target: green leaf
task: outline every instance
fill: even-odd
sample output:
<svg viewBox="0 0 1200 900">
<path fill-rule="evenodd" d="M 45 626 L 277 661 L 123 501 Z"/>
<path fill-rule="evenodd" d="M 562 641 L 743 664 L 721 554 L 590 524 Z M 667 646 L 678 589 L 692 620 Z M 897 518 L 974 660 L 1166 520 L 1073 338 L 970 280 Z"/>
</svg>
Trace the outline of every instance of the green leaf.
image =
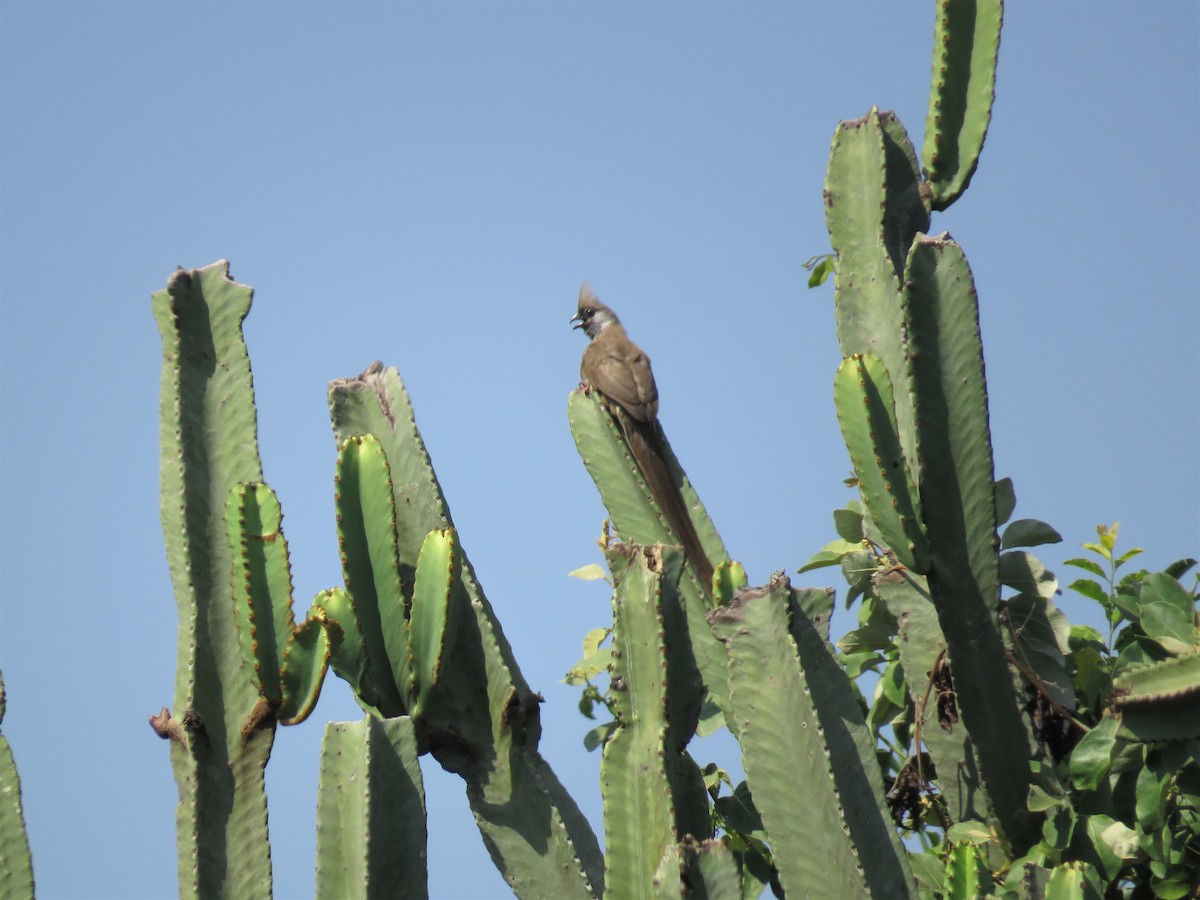
<svg viewBox="0 0 1200 900">
<path fill-rule="evenodd" d="M 840 537 L 845 541 L 857 547 L 863 539 L 863 518 L 860 511 L 842 508 L 833 511 L 835 529 Z"/>
<path fill-rule="evenodd" d="M 568 573 L 568 577 L 576 578 L 587 581 L 596 580 L 605 580 L 607 573 L 600 565 L 594 563 L 582 566 Z"/>
<path fill-rule="evenodd" d="M 835 257 L 831 254 L 826 254 L 819 259 L 821 261 L 812 266 L 807 286 L 811 289 L 819 286 L 825 282 L 828 278 L 836 269 Z"/>
<path fill-rule="evenodd" d="M 1118 568 L 1129 560 L 1143 553 L 1144 549 L 1135 547 L 1121 555 L 1115 562 L 1115 568 Z"/>
<path fill-rule="evenodd" d="M 999 555 L 999 573 L 1001 583 L 1018 591 L 1042 597 L 1047 599 L 1054 596 L 1057 591 L 1057 581 L 1053 573 L 1046 569 L 1037 557 L 1023 550 L 1013 550 Z"/>
<path fill-rule="evenodd" d="M 981 845 L 993 840 L 994 836 L 984 823 L 976 821 L 964 821 L 952 825 L 946 834 L 947 841 L 958 844 L 965 843 L 973 845 Z"/>
<path fill-rule="evenodd" d="M 610 648 L 602 648 L 578 661 L 568 672 L 563 680 L 570 684 L 581 684 L 608 670 L 612 657 Z"/>
<path fill-rule="evenodd" d="M 586 733 L 583 740 L 583 745 L 588 752 L 592 752 L 604 744 L 615 730 L 617 722 L 611 721 L 592 728 Z"/>
<path fill-rule="evenodd" d="M 1098 814 L 1089 816 L 1083 818 L 1089 840 L 1097 858 L 1101 872 L 1105 880 L 1112 880 L 1121 868 L 1122 862 L 1101 837 L 1114 824 L 1114 820 L 1109 816 Z"/>
<path fill-rule="evenodd" d="M 1081 790 L 1095 790 L 1108 773 L 1115 748 L 1118 723 L 1115 719 L 1106 717 L 1080 740 L 1071 754 L 1069 765 L 1069 772 L 1072 783 Z"/>
<path fill-rule="evenodd" d="M 1063 537 L 1050 525 L 1035 519 L 1022 519 L 1012 522 L 1004 531 L 1001 542 L 1002 549 L 1017 547 L 1028 547 L 1061 542 Z"/>
<path fill-rule="evenodd" d="M 1090 579 L 1080 579 L 1071 583 L 1067 588 L 1073 590 L 1097 602 L 1107 605 L 1109 601 L 1109 596 L 1101 585 Z"/>
<path fill-rule="evenodd" d="M 611 629 L 606 627 L 599 627 L 588 632 L 583 641 L 583 658 L 588 659 L 596 654 L 601 644 L 611 633 Z"/>
<path fill-rule="evenodd" d="M 945 866 L 944 862 L 937 856 L 930 852 L 918 853 L 910 851 L 908 855 L 909 864 L 914 877 L 921 885 L 937 894 L 942 891 Z"/>
<path fill-rule="evenodd" d="M 1196 566 L 1198 561 L 1193 558 L 1183 558 L 1172 563 L 1164 568 L 1164 573 L 1175 579 L 1179 579 L 1191 569 Z"/>
<path fill-rule="evenodd" d="M 799 573 L 840 564 L 843 558 L 848 554 L 862 549 L 861 543 L 850 543 L 840 538 L 828 544 L 814 555 L 797 571 Z"/>
<path fill-rule="evenodd" d="M 1084 542 L 1081 546 L 1085 549 L 1089 550 L 1093 552 L 1107 560 L 1111 560 L 1111 549 L 1100 544 Z"/>
<path fill-rule="evenodd" d="M 997 527 L 1007 522 L 1015 509 L 1016 503 L 1016 497 L 1012 479 L 1009 476 L 996 481 L 994 485 L 994 495 L 996 510 Z"/>
<path fill-rule="evenodd" d="M 1054 808 L 1062 807 L 1066 801 L 1061 797 L 1055 797 L 1037 784 L 1031 784 L 1027 802 L 1028 809 L 1033 812 L 1040 812 Z"/>
<path fill-rule="evenodd" d="M 889 663 L 882 674 L 880 680 L 880 686 L 884 695 L 898 708 L 903 709 L 907 702 L 907 687 L 903 667 L 897 659 Z"/>
<path fill-rule="evenodd" d="M 1100 841 L 1118 858 L 1126 862 L 1136 859 L 1141 853 L 1138 842 L 1137 832 L 1130 828 L 1120 821 L 1115 821 L 1100 833 Z"/>
<path fill-rule="evenodd" d="M 1092 560 L 1085 558 L 1073 558 L 1064 561 L 1064 564 L 1083 569 L 1102 578 L 1107 578 L 1106 574 L 1102 568 Z"/>
<path fill-rule="evenodd" d="M 1176 580 L 1162 573 L 1157 573 L 1145 578 L 1139 600 L 1139 622 L 1146 633 L 1168 652 L 1177 655 L 1190 652 L 1197 644 L 1196 615 L 1193 600 Z"/>
<path fill-rule="evenodd" d="M 705 737 L 716 732 L 725 725 L 725 719 L 723 711 L 710 692 L 706 691 L 696 732 L 699 737 Z"/>
</svg>

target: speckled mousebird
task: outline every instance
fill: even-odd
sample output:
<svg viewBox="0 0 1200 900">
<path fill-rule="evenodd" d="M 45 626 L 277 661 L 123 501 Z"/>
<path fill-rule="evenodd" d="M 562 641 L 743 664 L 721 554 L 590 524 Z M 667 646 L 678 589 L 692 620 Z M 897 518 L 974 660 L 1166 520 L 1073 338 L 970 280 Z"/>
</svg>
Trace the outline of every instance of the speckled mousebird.
<svg viewBox="0 0 1200 900">
<path fill-rule="evenodd" d="M 669 529 L 680 543 L 706 590 L 711 591 L 713 567 L 702 547 L 682 496 L 667 463 L 657 421 L 659 397 L 649 358 L 642 349 L 631 341 L 616 314 L 595 296 L 585 280 L 580 289 L 577 312 L 571 319 L 575 328 L 582 328 L 591 340 L 581 358 L 580 375 L 583 387 L 597 391 L 608 401 L 607 406 L 616 419 L 650 492 L 665 516 Z"/>
</svg>

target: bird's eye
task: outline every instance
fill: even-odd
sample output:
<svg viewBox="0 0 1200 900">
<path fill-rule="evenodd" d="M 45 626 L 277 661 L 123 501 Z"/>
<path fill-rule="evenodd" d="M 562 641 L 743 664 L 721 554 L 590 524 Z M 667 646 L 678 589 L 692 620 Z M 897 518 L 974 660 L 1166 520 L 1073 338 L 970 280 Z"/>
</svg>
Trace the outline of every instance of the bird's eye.
<svg viewBox="0 0 1200 900">
<path fill-rule="evenodd" d="M 583 313 L 585 318 L 590 318 L 595 315 L 595 310 L 592 308 L 586 308 Z"/>
</svg>

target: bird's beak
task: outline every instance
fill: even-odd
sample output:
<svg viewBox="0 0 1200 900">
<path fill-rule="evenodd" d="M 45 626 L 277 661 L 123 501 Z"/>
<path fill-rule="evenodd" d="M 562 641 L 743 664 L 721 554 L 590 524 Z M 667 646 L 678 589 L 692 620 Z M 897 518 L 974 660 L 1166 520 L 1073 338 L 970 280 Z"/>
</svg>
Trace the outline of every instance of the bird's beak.
<svg viewBox="0 0 1200 900">
<path fill-rule="evenodd" d="M 576 312 L 569 321 L 573 323 L 572 328 L 577 329 L 584 326 L 583 318 L 581 313 Z"/>
</svg>

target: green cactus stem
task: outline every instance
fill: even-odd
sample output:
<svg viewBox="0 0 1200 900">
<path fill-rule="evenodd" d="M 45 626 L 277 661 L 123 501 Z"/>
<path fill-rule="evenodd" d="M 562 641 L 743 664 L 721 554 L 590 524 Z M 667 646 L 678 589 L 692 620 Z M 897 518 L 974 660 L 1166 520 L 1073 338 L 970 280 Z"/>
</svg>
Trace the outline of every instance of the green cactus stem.
<svg viewBox="0 0 1200 900">
<path fill-rule="evenodd" d="M 179 613 L 178 667 L 173 702 L 175 714 L 164 716 L 162 734 L 175 734 L 169 749 L 179 791 L 177 814 L 179 893 L 182 898 L 265 898 L 271 895 L 271 870 L 263 776 L 275 734 L 272 721 L 243 738 L 243 728 L 260 699 L 259 687 L 246 677 L 230 577 L 232 558 L 225 534 L 224 505 L 236 484 L 261 481 L 252 380 L 241 325 L 250 308 L 253 290 L 230 279 L 227 261 L 196 270 L 178 270 L 152 298 L 152 308 L 164 342 L 160 407 L 161 513 L 168 563 Z"/>
<path fill-rule="evenodd" d="M 317 853 L 316 892 L 318 897 L 342 898 L 363 897 L 411 898 L 421 900 L 427 896 L 425 799 L 413 721 L 407 717 L 384 719 L 368 716 L 359 722 L 328 722 L 322 744 L 317 805 Z"/>
<path fill-rule="evenodd" d="M 0 733 L 0 896 L 14 900 L 31 900 L 34 896 L 34 882 L 30 852 L 22 808 L 20 782 L 11 748 L 5 736 Z M 6 695 L 2 676 L 0 676 L 0 725 L 2 725 L 6 708 Z"/>
<path fill-rule="evenodd" d="M 740 725 L 740 739 L 747 780 L 770 838 L 774 859 L 784 891 L 802 896 L 817 884 L 836 885 L 843 894 L 876 893 L 880 896 L 909 896 L 914 890 L 898 838 L 888 825 L 873 744 L 851 687 L 816 626 L 803 611 L 787 579 L 779 573 L 766 588 L 741 590 L 731 603 L 709 614 L 712 627 L 727 649 L 732 703 Z"/>
<path fill-rule="evenodd" d="M 918 572 L 927 572 L 929 564 L 929 549 L 918 515 L 919 505 L 914 480 L 900 444 L 895 415 L 895 404 L 891 381 L 881 360 L 872 354 L 856 354 L 841 363 L 835 381 L 835 401 L 841 430 L 859 479 L 859 486 L 868 511 L 887 545 L 903 565 Z"/>
<path fill-rule="evenodd" d="M 1019 713 L 1017 694 L 998 623 L 1000 597 L 996 497 L 977 297 L 969 267 L 959 246 L 949 239 L 920 237 L 914 242 L 906 268 L 905 313 L 914 391 L 922 514 L 930 548 L 931 568 L 927 583 L 947 644 L 963 721 L 972 736 L 990 806 L 1012 849 L 1021 854 L 1038 839 L 1038 821 L 1024 805 L 1031 781 L 1029 761 L 1036 751 L 1032 735 Z"/>
<path fill-rule="evenodd" d="M 987 821 L 988 813 L 970 733 L 959 723 L 960 714 L 954 691 L 953 673 L 946 652 L 946 643 L 924 577 L 900 570 L 880 572 L 874 576 L 875 589 L 900 627 L 896 642 L 912 702 L 919 714 L 917 735 L 930 756 L 937 776 L 938 788 L 951 822 L 971 820 Z"/>
<path fill-rule="evenodd" d="M 1127 668 L 1114 680 L 1112 701 L 1114 710 L 1120 715 L 1122 737 L 1139 741 L 1183 741 L 1200 737 L 1200 651 L 1167 659 L 1147 665 Z"/>
<path fill-rule="evenodd" d="M 451 529 L 434 529 L 426 536 L 419 555 L 412 602 L 409 635 L 411 646 L 412 671 L 411 702 L 414 717 L 421 717 L 442 677 L 447 647 L 451 646 L 462 605 L 452 593 L 461 579 L 461 561 L 456 545 L 454 533 Z"/>
<path fill-rule="evenodd" d="M 390 718 L 408 713 L 406 692 L 411 680 L 407 601 L 414 579 L 412 562 L 404 569 L 400 564 L 393 486 L 387 457 L 377 438 L 369 434 L 351 436 L 340 443 L 335 480 L 335 508 L 346 591 L 352 603 L 358 628 L 367 645 L 367 665 L 380 705 Z"/>
<path fill-rule="evenodd" d="M 835 304 L 838 341 L 843 358 L 869 352 L 881 357 L 895 390 L 897 430 L 905 459 L 915 459 L 915 439 L 905 351 L 899 338 L 903 333 L 902 291 L 905 257 L 915 233 L 929 230 L 928 204 L 922 197 L 914 150 L 900 122 L 893 114 L 872 108 L 864 118 L 840 122 L 834 133 L 824 191 L 826 222 L 838 261 L 835 283 Z"/>
<path fill-rule="evenodd" d="M 365 710 L 383 718 L 388 718 L 380 708 L 382 701 L 371 671 L 368 647 L 359 618 L 348 593 L 343 588 L 335 588 L 319 593 L 313 603 L 314 608 L 321 610 L 328 621 L 336 623 L 342 634 L 342 640 L 336 643 L 331 659 L 331 664 L 336 674 L 350 685 L 359 703 Z"/>
<path fill-rule="evenodd" d="M 263 700 L 241 730 L 246 736 L 272 716 L 281 724 L 292 725 L 304 721 L 315 706 L 336 643 L 342 637 L 340 628 L 331 636 L 324 613 L 318 608 L 298 627 L 294 619 L 291 575 L 287 544 L 282 531 L 282 511 L 276 494 L 263 483 L 238 484 L 231 492 L 225 509 L 226 526 L 233 559 L 232 579 L 238 635 L 247 672 L 258 686 Z"/>
<path fill-rule="evenodd" d="M 463 548 L 459 545 L 458 579 L 452 592 L 458 619 L 452 635 L 447 632 L 446 655 L 455 665 L 441 668 L 435 697 L 418 723 L 419 738 L 443 767 L 465 779 L 468 799 L 488 851 L 511 888 L 520 897 L 586 897 L 599 895 L 603 884 L 603 857 L 590 826 L 536 748 L 540 736 L 539 697 L 529 689 Z M 329 404 L 334 433 L 339 445 L 354 436 L 371 435 L 377 438 L 390 469 L 398 558 L 411 568 L 431 530 L 452 528 L 448 509 L 414 419 L 411 403 L 396 370 L 377 363 L 356 377 L 330 383 Z M 401 566 L 401 579 L 411 585 L 417 574 Z"/>
<path fill-rule="evenodd" d="M 933 52 L 933 70 L 922 157 L 934 209 L 943 211 L 965 191 L 976 169 L 990 122 L 1003 14 L 1003 0 L 938 0 Z"/>
<path fill-rule="evenodd" d="M 568 400 L 568 414 L 571 431 L 584 464 L 595 483 L 615 529 L 624 541 L 648 546 L 658 544 L 668 545 L 677 543 L 644 485 L 639 471 L 619 429 L 599 396 L 572 390 Z M 727 679 L 724 652 L 707 627 L 704 617 L 714 604 L 710 597 L 714 585 L 702 585 L 689 565 L 681 588 L 684 598 L 693 652 L 711 696 L 721 708 L 731 731 L 737 727 L 730 715 L 725 684 Z M 713 524 L 662 434 L 662 443 L 668 455 L 668 461 L 704 549 L 719 571 L 729 556 Z M 726 589 L 717 584 L 718 592 Z"/>
<path fill-rule="evenodd" d="M 678 587 L 683 567 L 683 553 L 676 547 L 618 544 L 609 550 L 608 556 L 616 587 L 613 597 L 613 648 L 610 672 L 617 729 L 604 745 L 601 773 L 606 841 L 605 894 L 624 897 L 650 896 L 663 853 L 685 834 L 708 838 L 711 832 L 704 786 L 698 770 L 685 749 L 697 726 L 704 691 L 691 651 Z"/>
<path fill-rule="evenodd" d="M 281 691 L 281 703 L 275 714 L 281 725 L 294 725 L 304 721 L 314 709 L 336 645 L 341 639 L 341 629 L 331 629 L 323 612 L 317 608 L 300 624 L 289 631 L 282 653 L 279 672 Z"/>
</svg>

